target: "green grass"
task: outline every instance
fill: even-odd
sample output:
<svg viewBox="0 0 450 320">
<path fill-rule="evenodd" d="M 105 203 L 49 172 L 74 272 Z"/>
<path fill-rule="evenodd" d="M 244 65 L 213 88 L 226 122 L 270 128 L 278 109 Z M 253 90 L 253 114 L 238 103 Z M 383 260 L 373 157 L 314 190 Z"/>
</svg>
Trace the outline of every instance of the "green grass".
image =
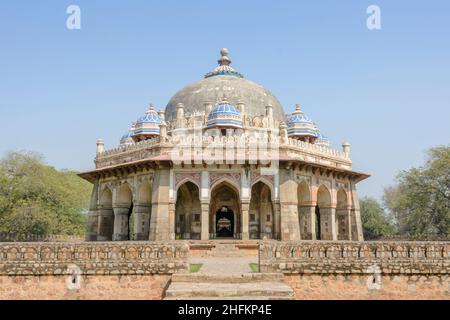
<svg viewBox="0 0 450 320">
<path fill-rule="evenodd" d="M 195 273 L 199 271 L 203 264 L 190 264 L 189 268 L 189 272 L 191 273 Z"/>
<path fill-rule="evenodd" d="M 259 267 L 258 263 L 251 263 L 249 265 L 251 270 L 253 271 L 251 272 L 259 272 Z"/>
</svg>

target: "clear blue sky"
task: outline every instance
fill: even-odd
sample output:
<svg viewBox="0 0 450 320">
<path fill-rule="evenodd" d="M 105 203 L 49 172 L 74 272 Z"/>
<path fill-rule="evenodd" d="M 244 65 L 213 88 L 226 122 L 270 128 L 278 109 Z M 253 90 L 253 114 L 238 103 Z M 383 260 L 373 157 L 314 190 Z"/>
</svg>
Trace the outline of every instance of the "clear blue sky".
<svg viewBox="0 0 450 320">
<path fill-rule="evenodd" d="M 23 1 L 2 1 L 0 6 L 0 156 L 11 150 L 33 150 L 43 154 L 48 163 L 58 168 L 85 170 L 93 166 L 96 138 L 104 138 L 108 147 L 114 147 L 131 122 L 144 112 L 150 100 L 158 107 L 164 107 L 173 94 L 187 84 L 199 79 L 215 66 L 220 48 L 228 47 L 234 67 L 248 78 L 267 87 L 278 97 L 287 112 L 292 112 L 296 103 L 301 103 L 306 113 L 315 120 L 337 148 L 345 139 L 351 143 L 354 169 L 372 174 L 371 178 L 361 183 L 359 188 L 362 195 L 381 196 L 383 188 L 392 183 L 397 171 L 422 164 L 426 148 L 450 143 L 450 1 L 436 1 L 297 1 L 228 0 L 224 1 Z M 382 30 L 370 32 L 366 27 L 366 9 L 371 3 L 381 7 Z M 74 3 L 81 7 L 82 30 L 69 31 L 66 27 L 66 7 Z"/>
</svg>

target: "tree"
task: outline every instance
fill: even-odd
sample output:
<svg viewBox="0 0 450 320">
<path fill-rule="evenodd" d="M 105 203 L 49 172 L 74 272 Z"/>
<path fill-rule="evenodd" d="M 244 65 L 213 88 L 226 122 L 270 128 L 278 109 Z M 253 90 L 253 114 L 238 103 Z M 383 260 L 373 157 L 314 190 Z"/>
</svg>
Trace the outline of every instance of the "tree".
<svg viewBox="0 0 450 320">
<path fill-rule="evenodd" d="M 378 201 L 372 198 L 366 197 L 360 200 L 361 217 L 363 228 L 364 238 L 368 240 L 377 239 L 383 237 L 392 235 L 395 231 L 393 226 L 388 219 L 387 215 L 385 213 L 383 208 Z"/>
<path fill-rule="evenodd" d="M 408 235 L 417 237 L 430 236 L 448 237 L 450 234 L 450 146 L 442 146 L 433 148 L 428 151 L 428 159 L 424 166 L 403 171 L 397 176 L 397 185 L 385 189 L 384 198 L 384 202 L 396 224 L 399 233 L 403 235 Z"/>
<path fill-rule="evenodd" d="M 77 176 L 76 172 L 64 170 L 59 171 L 43 162 L 43 158 L 39 154 L 27 152 L 13 152 L 6 155 L 0 162 L 0 232 L 43 235 L 57 234 L 76 235 L 83 235 L 91 185 Z"/>
</svg>

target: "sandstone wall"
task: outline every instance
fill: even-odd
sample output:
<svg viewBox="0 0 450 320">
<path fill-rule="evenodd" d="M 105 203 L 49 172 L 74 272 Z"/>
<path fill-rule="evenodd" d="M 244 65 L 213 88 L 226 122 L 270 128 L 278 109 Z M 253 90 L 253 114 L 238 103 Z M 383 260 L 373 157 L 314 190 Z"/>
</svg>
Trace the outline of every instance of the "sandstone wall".
<svg viewBox="0 0 450 320">
<path fill-rule="evenodd" d="M 377 286 L 372 286 L 371 283 L 373 278 L 367 275 L 349 274 L 350 275 L 336 274 L 285 274 L 285 282 L 294 289 L 296 299 L 308 299 L 359 300 L 402 300 L 413 299 L 417 300 L 450 299 L 450 279 L 448 275 L 426 275 L 422 276 L 412 275 L 381 275 L 379 282 Z"/>
<path fill-rule="evenodd" d="M 284 272 L 286 281 L 295 291 L 297 299 L 450 299 L 450 242 L 337 242 L 319 241 L 287 242 L 272 242 L 266 241 L 261 244 L 260 249 L 261 272 Z"/>
<path fill-rule="evenodd" d="M 132 242 L 90 242 L 86 243 L 0 243 L 0 299 L 161 299 L 172 273 L 188 271 L 189 246 L 185 243 Z"/>
</svg>

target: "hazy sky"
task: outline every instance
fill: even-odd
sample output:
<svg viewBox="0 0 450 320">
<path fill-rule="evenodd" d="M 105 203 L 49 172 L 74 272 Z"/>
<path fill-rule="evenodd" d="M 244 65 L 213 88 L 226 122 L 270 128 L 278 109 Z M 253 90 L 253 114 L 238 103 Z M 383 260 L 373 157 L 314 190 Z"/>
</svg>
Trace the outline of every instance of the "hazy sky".
<svg viewBox="0 0 450 320">
<path fill-rule="evenodd" d="M 392 183 L 397 171 L 422 164 L 428 147 L 450 143 L 450 1 L 436 1 L 297 1 L 245 1 L 241 0 L 211 1 L 21 1 L 17 0 L 0 3 L 0 156 L 11 150 L 30 150 L 42 153 L 49 164 L 59 168 L 83 170 L 93 167 L 96 138 L 104 138 L 108 148 L 114 146 L 132 122 L 146 110 L 150 101 L 161 109 L 177 91 L 186 85 L 201 78 L 215 67 L 220 48 L 228 47 L 234 67 L 247 78 L 268 87 L 278 98 L 287 112 L 293 112 L 295 102 L 302 104 L 305 111 L 339 149 L 344 140 L 349 140 L 355 170 L 371 173 L 372 177 L 359 185 L 361 195 L 381 196 L 383 187 Z M 66 8 L 73 3 L 81 7 L 81 30 L 67 30 L 66 25 Z M 367 30 L 367 6 L 375 4 L 381 8 L 381 30 Z"/>
</svg>

